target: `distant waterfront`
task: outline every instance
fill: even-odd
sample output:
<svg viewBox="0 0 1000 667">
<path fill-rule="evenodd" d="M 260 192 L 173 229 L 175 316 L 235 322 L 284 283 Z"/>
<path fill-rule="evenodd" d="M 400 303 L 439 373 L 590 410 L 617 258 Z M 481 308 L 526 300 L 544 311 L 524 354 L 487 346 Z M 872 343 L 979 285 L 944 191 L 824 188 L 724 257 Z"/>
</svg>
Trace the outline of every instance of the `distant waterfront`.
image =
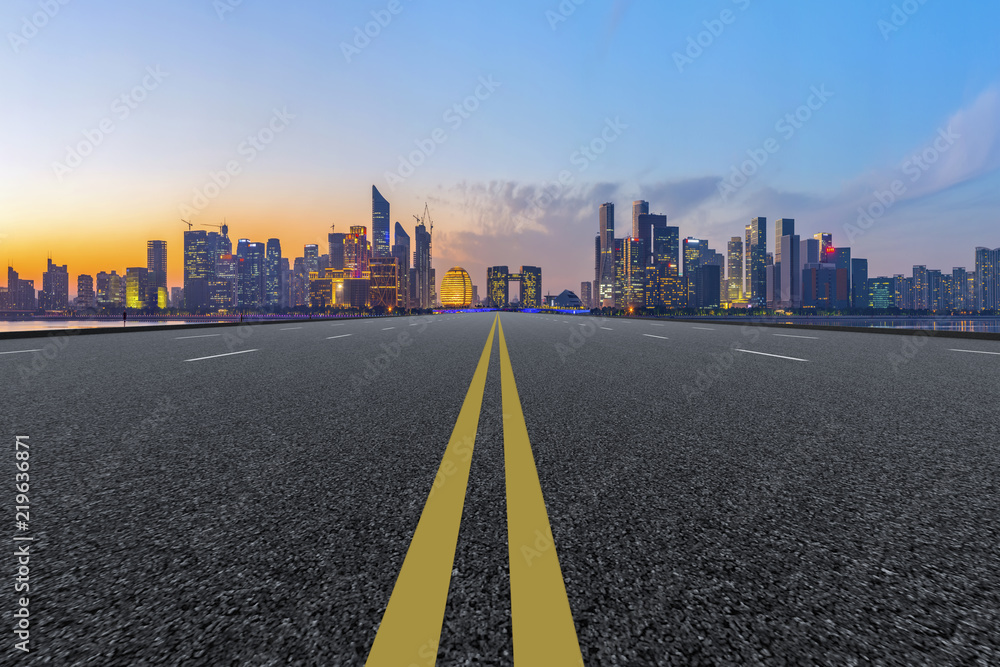
<svg viewBox="0 0 1000 667">
<path fill-rule="evenodd" d="M 122 318 L 88 318 L 78 319 L 63 317 L 38 318 L 0 321 L 0 332 L 53 331 L 76 329 L 115 328 L 123 328 Z M 225 323 L 240 323 L 240 317 L 166 317 L 162 318 L 135 316 L 130 315 L 125 328 L 145 326 L 174 326 L 196 324 Z M 309 319 L 308 315 L 294 314 L 285 316 L 271 315 L 261 315 L 249 316 L 245 321 L 252 322 L 298 320 Z M 312 319 L 335 319 L 328 316 L 317 316 Z"/>
<path fill-rule="evenodd" d="M 806 324 L 828 326 L 918 329 L 945 331 L 1000 333 L 1000 317 L 964 317 L 960 316 L 948 317 L 874 317 L 852 316 L 745 316 L 743 317 L 704 317 L 713 321 L 728 322 L 747 322 L 777 324 Z M 694 319 L 689 316 L 679 319 Z"/>
</svg>

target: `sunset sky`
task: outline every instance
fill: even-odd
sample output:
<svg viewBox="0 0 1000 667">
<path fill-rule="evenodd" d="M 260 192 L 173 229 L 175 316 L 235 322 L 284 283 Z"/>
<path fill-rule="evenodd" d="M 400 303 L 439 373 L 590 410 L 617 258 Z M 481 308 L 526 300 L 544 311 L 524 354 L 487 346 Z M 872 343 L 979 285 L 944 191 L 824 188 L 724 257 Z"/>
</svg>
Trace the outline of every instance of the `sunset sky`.
<svg viewBox="0 0 1000 667">
<path fill-rule="evenodd" d="M 435 222 L 434 262 L 439 280 L 453 264 L 467 268 L 483 294 L 487 265 L 540 265 L 544 291 L 555 293 L 593 279 L 593 244 L 600 202 L 616 202 L 617 237 L 629 234 L 631 200 L 646 199 L 686 236 L 705 238 L 719 251 L 755 216 L 795 218 L 800 236 L 826 231 L 870 262 L 870 276 L 910 272 L 913 264 L 972 267 L 974 246 L 1000 247 L 1000 2 L 849 0 L 833 3 L 745 0 L 682 1 L 570 0 L 488 2 L 193 0 L 6 0 L 0 8 L 0 255 L 39 288 L 47 254 L 70 269 L 72 295 L 78 274 L 145 265 L 145 241 L 168 241 L 170 286 L 182 285 L 182 216 L 189 211 L 195 224 L 229 224 L 232 239 L 280 237 L 285 256 L 300 256 L 304 243 L 325 243 L 328 228 L 370 223 L 370 187 L 374 183 L 391 203 L 392 218 L 411 230 L 427 201 Z M 858 226 L 858 207 L 869 209 L 898 180 L 903 192 L 865 227 Z M 763 153 L 767 160 L 731 190 L 734 168 Z M 554 196 L 532 204 L 545 188 Z"/>
</svg>

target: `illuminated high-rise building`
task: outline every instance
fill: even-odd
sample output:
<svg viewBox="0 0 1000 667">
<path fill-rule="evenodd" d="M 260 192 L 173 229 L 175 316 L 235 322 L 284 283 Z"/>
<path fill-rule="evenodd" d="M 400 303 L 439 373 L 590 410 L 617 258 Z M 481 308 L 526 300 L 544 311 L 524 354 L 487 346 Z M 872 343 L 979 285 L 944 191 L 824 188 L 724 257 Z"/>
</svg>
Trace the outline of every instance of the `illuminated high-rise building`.
<svg viewBox="0 0 1000 667">
<path fill-rule="evenodd" d="M 367 235 L 367 228 L 364 226 L 351 226 L 351 233 L 345 238 L 345 268 L 352 270 L 354 278 L 363 278 L 368 271 L 368 267 L 370 256 Z"/>
<path fill-rule="evenodd" d="M 649 214 L 649 203 L 643 200 L 638 200 L 633 202 L 632 207 L 632 227 L 631 236 L 634 238 L 646 238 L 640 232 L 640 215 Z"/>
<path fill-rule="evenodd" d="M 609 202 L 601 205 L 599 209 L 599 234 L 601 247 L 600 262 L 595 280 L 599 286 L 598 298 L 601 306 L 613 306 L 615 299 L 615 241 L 614 204 Z"/>
<path fill-rule="evenodd" d="M 167 242 L 160 240 L 149 240 L 147 244 L 147 263 L 149 295 L 146 300 L 152 306 L 159 306 L 160 290 L 166 290 L 167 286 Z"/>
<path fill-rule="evenodd" d="M 413 270 L 411 285 L 411 290 L 415 299 L 411 307 L 423 309 L 433 308 L 431 254 L 431 235 L 423 223 L 416 226 L 413 241 L 414 245 L 413 252 Z"/>
<path fill-rule="evenodd" d="M 976 306 L 979 311 L 994 312 L 1000 311 L 1000 248 L 992 249 L 978 246 L 975 250 L 976 272 L 975 278 Z"/>
<path fill-rule="evenodd" d="M 264 307 L 272 310 L 277 309 L 281 306 L 281 277 L 281 261 L 282 257 L 280 241 L 278 238 L 272 238 L 267 241 L 265 250 L 264 301 Z"/>
<path fill-rule="evenodd" d="M 583 281 L 581 284 L 580 299 L 584 307 L 588 308 L 592 308 L 592 281 Z"/>
<path fill-rule="evenodd" d="M 308 244 L 304 246 L 303 258 L 305 270 L 309 273 L 319 273 L 319 248 L 317 244 Z"/>
<path fill-rule="evenodd" d="M 795 223 L 794 219 L 785 218 L 775 220 L 775 240 L 774 263 L 782 262 L 781 241 L 781 237 L 786 236 L 795 235 L 794 231 Z"/>
<path fill-rule="evenodd" d="M 238 258 L 231 254 L 223 254 L 216 259 L 215 277 L 209 281 L 209 302 L 212 310 L 231 310 L 236 308 L 238 304 L 237 294 L 238 282 Z"/>
<path fill-rule="evenodd" d="M 967 311 L 972 310 L 967 287 L 968 283 L 968 273 L 964 267 L 953 267 L 952 274 L 952 298 L 951 307 L 956 310 L 963 311 Z"/>
<path fill-rule="evenodd" d="M 750 259 L 751 245 L 751 235 L 752 225 L 748 224 L 745 228 L 744 253 L 744 283 L 743 290 L 744 298 L 749 301 L 751 296 L 751 263 Z"/>
<path fill-rule="evenodd" d="M 684 238 L 682 245 L 683 251 L 683 260 L 681 265 L 683 270 L 683 275 L 693 274 L 696 268 L 702 264 L 703 255 L 707 253 L 708 249 L 708 241 L 697 239 L 692 237 Z"/>
<path fill-rule="evenodd" d="M 214 267 L 214 262 L 208 244 L 208 236 L 206 232 L 201 230 L 184 231 L 184 285 L 185 309 L 192 312 L 208 307 L 208 293 L 207 280 L 211 278 Z"/>
<path fill-rule="evenodd" d="M 373 184 L 372 189 L 372 225 L 371 254 L 372 258 L 383 258 L 390 257 L 390 204 L 379 192 Z"/>
<path fill-rule="evenodd" d="M 443 277 L 441 285 L 441 307 L 452 309 L 465 309 L 472 306 L 474 299 L 471 277 L 465 269 L 460 267 L 453 267 Z"/>
<path fill-rule="evenodd" d="M 819 250 L 821 259 L 820 261 L 824 263 L 832 263 L 832 260 L 827 259 L 828 254 L 833 252 L 832 233 L 816 233 L 813 237 L 820 245 Z"/>
<path fill-rule="evenodd" d="M 49 257 L 47 261 L 47 269 L 43 274 L 42 289 L 38 295 L 38 307 L 47 310 L 66 310 L 69 305 L 69 274 L 67 265 L 55 265 Z"/>
<path fill-rule="evenodd" d="M 258 310 L 264 306 L 265 286 L 265 268 L 266 246 L 261 243 L 247 242 L 243 247 L 243 254 L 237 256 L 237 307 L 244 310 Z"/>
<path fill-rule="evenodd" d="M 649 249 L 649 263 L 655 266 L 666 264 L 680 265 L 680 248 L 679 227 L 666 225 L 666 215 L 662 216 L 654 216 L 654 221 L 651 230 L 651 239 Z M 663 224 L 658 224 L 662 220 Z"/>
<path fill-rule="evenodd" d="M 532 266 L 522 266 L 518 277 L 519 283 L 520 302 L 522 308 L 540 308 L 542 303 L 542 272 L 540 267 Z"/>
<path fill-rule="evenodd" d="M 299 257 L 294 260 L 292 272 L 291 306 L 296 307 L 307 306 L 309 301 L 309 273 L 305 267 L 305 257 Z"/>
<path fill-rule="evenodd" d="M 125 282 L 126 282 L 125 291 L 126 295 L 125 306 L 131 309 L 143 309 L 148 306 L 152 308 L 152 304 L 147 304 L 146 300 L 149 293 L 148 284 L 148 269 L 145 267 L 132 267 L 126 269 Z"/>
<path fill-rule="evenodd" d="M 895 290 L 895 279 L 886 277 L 878 277 L 867 280 L 867 295 L 864 300 L 857 299 L 854 305 L 855 308 L 872 308 L 882 310 L 888 310 L 896 307 Z"/>
<path fill-rule="evenodd" d="M 756 217 L 751 220 L 750 231 L 750 248 L 747 254 L 750 266 L 751 277 L 750 282 L 750 306 L 757 308 L 764 308 L 767 302 L 766 266 L 767 268 L 766 217 Z"/>
<path fill-rule="evenodd" d="M 914 265 L 912 274 L 913 286 L 913 309 L 918 310 L 927 310 L 929 307 L 929 297 L 927 267 L 924 265 Z"/>
<path fill-rule="evenodd" d="M 732 302 L 739 301 L 743 298 L 743 292 L 744 272 L 743 239 L 739 236 L 731 237 L 727 248 L 728 256 L 728 272 L 727 291 L 728 300 Z"/>
<path fill-rule="evenodd" d="M 120 277 L 114 270 L 110 274 L 106 272 L 99 272 L 96 277 L 95 284 L 96 299 L 98 308 L 118 308 L 122 306 L 121 295 Z M 182 303 L 178 307 L 183 307 Z"/>
<path fill-rule="evenodd" d="M 398 299 L 398 283 L 399 271 L 397 261 L 394 257 L 373 257 L 369 264 L 370 288 L 369 303 L 371 308 L 382 311 L 389 311 L 397 307 Z"/>
<path fill-rule="evenodd" d="M 401 309 L 407 309 L 411 307 L 410 302 L 411 289 L 409 283 L 409 278 L 411 261 L 410 257 L 410 238 L 401 224 L 396 221 L 394 231 L 394 241 L 391 251 L 392 256 L 397 260 L 397 266 L 399 273 L 397 281 L 398 285 L 398 296 L 397 307 Z"/>
<path fill-rule="evenodd" d="M 292 272 L 290 268 L 289 257 L 281 257 L 281 276 L 282 274 L 281 287 L 282 291 L 280 305 L 281 308 L 288 308 L 293 305 L 292 296 Z"/>
<path fill-rule="evenodd" d="M 620 281 L 621 296 L 619 306 L 629 308 L 645 308 L 645 285 L 646 267 L 644 263 L 645 253 L 645 243 L 642 239 L 629 237 L 621 240 L 621 260 L 620 265 L 622 274 Z"/>
<path fill-rule="evenodd" d="M 75 306 L 79 309 L 92 309 L 96 308 L 96 299 L 93 276 L 85 274 L 78 275 L 77 286 L 77 295 L 74 302 Z"/>
<path fill-rule="evenodd" d="M 650 214 L 646 211 L 637 215 L 633 225 L 639 234 L 633 234 L 633 238 L 642 239 L 644 252 L 643 265 L 646 266 L 655 264 L 657 260 L 657 250 L 662 258 L 669 255 L 671 237 L 676 240 L 676 234 L 670 234 L 678 228 L 671 228 L 667 226 L 667 216 L 660 214 Z M 646 207 L 648 212 L 648 203 Z"/>
<path fill-rule="evenodd" d="M 510 278 L 509 271 L 507 266 L 494 266 L 487 269 L 487 307 L 492 308 L 505 308 L 509 303 L 509 282 Z"/>
</svg>

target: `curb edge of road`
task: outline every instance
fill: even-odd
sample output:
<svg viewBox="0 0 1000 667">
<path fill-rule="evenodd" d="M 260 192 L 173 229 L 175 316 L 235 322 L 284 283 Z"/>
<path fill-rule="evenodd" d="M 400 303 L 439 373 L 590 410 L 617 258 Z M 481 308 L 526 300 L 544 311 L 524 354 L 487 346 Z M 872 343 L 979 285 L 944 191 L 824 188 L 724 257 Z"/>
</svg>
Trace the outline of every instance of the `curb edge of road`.
<svg viewBox="0 0 1000 667">
<path fill-rule="evenodd" d="M 171 331 L 249 326 L 255 326 L 279 324 L 320 322 L 327 321 L 351 321 L 377 319 L 383 319 L 374 317 L 355 317 L 351 318 L 286 319 L 258 321 L 193 323 L 174 325 L 143 325 L 116 327 L 96 327 L 69 329 L 47 329 L 27 331 L 0 332 L 0 340 L 40 338 L 65 335 L 70 336 L 85 335 L 133 333 L 160 331 Z M 410 315 L 391 316 L 395 318 L 416 317 Z"/>
<path fill-rule="evenodd" d="M 971 332 L 908 328 L 870 327 L 861 327 L 796 323 L 792 324 L 752 322 L 739 322 L 705 319 L 638 317 L 640 318 L 612 318 L 616 319 L 629 319 L 647 321 L 678 322 L 720 325 L 761 327 L 767 328 L 810 330 L 914 336 L 920 336 L 1000 341 L 1000 333 L 984 332 Z"/>
</svg>

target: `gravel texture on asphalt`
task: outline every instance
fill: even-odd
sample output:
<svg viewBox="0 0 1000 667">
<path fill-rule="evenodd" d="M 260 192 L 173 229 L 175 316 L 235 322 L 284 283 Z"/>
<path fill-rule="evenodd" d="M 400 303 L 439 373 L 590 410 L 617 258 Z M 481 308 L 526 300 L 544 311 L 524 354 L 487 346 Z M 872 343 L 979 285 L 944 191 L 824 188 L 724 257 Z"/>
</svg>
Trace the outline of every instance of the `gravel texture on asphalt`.
<svg viewBox="0 0 1000 667">
<path fill-rule="evenodd" d="M 1000 342 L 836 332 L 796 332 L 816 339 L 784 338 L 776 329 L 505 313 L 501 316 L 582 652 L 587 665 L 902 665 L 1000 665 L 1000 356 L 951 352 L 958 349 L 1000 352 Z M 171 332 L 0 341 L 0 352 L 43 347 L 47 352 L 0 356 L 0 435 L 12 445 L 15 433 L 31 437 L 31 655 L 2 649 L 20 664 L 288 664 L 359 665 L 367 655 L 494 318 L 486 314 L 310 323 L 245 327 L 214 337 L 180 340 Z M 439 665 L 510 665 L 512 652 L 499 358 L 495 342 L 441 639 Z M 252 349 L 258 351 L 196 362 L 187 359 Z M 13 626 L 13 591 L 2 620 Z M 800 362 L 740 350 L 806 359 Z"/>
</svg>

